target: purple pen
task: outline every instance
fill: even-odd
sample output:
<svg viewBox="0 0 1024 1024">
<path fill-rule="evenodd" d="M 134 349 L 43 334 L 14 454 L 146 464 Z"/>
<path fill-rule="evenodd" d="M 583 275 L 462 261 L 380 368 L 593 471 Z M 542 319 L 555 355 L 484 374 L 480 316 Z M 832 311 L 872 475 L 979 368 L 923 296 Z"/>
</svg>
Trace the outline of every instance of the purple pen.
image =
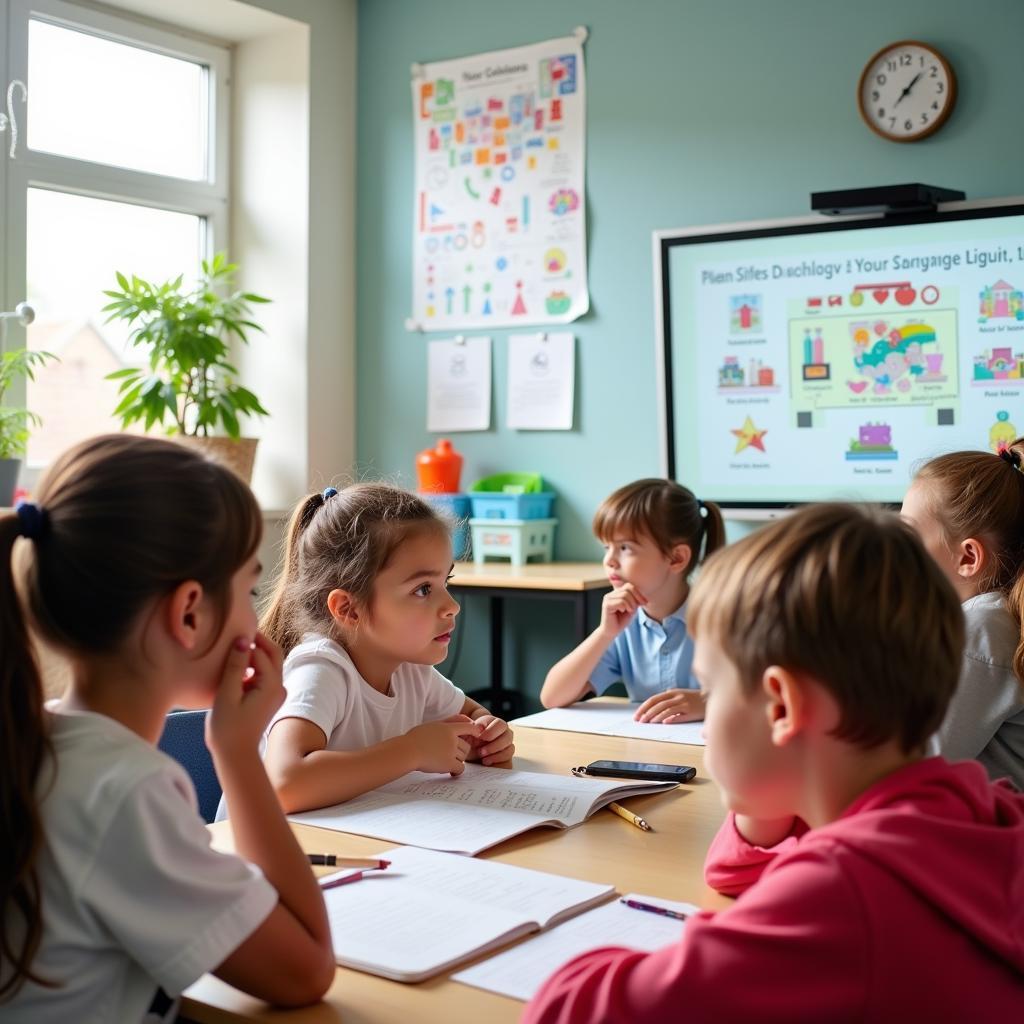
<svg viewBox="0 0 1024 1024">
<path fill-rule="evenodd" d="M 686 920 L 689 915 L 667 908 L 624 898 L 620 898 L 620 902 L 633 909 L 649 912 L 679 920 Z"/>
</svg>

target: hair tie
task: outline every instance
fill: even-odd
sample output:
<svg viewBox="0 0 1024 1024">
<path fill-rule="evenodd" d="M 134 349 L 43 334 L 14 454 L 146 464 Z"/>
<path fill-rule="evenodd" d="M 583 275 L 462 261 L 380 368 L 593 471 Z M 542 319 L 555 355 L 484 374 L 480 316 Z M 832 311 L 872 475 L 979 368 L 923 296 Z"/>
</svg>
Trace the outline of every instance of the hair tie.
<svg viewBox="0 0 1024 1024">
<path fill-rule="evenodd" d="M 1022 460 L 1019 452 L 1004 445 L 998 450 L 998 456 L 1010 465 L 1014 469 L 1019 472 L 1023 472 L 1021 465 Z"/>
<path fill-rule="evenodd" d="M 323 501 L 325 501 L 330 498 L 339 494 L 336 488 L 330 486 L 324 489 L 321 496 Z"/>
<path fill-rule="evenodd" d="M 48 522 L 48 517 L 45 509 L 31 502 L 21 501 L 16 504 L 15 510 L 20 523 L 20 536 L 30 540 L 37 541 L 43 536 Z"/>
<path fill-rule="evenodd" d="M 701 499 L 697 499 L 698 513 L 702 516 L 705 514 L 706 510 L 705 504 Z"/>
</svg>

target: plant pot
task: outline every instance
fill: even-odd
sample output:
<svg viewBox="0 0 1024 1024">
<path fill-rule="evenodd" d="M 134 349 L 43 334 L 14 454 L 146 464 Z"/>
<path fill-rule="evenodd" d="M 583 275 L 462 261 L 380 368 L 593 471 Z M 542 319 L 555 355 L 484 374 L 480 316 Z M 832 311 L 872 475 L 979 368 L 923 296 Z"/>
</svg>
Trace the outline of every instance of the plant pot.
<svg viewBox="0 0 1024 1024">
<path fill-rule="evenodd" d="M 14 492 L 16 488 L 22 459 L 10 458 L 0 459 L 0 507 L 12 507 Z"/>
<path fill-rule="evenodd" d="M 245 438 L 233 439 L 228 437 L 212 436 L 204 437 L 177 434 L 172 436 L 172 440 L 198 451 L 235 472 L 247 485 L 251 483 L 258 438 Z"/>
</svg>

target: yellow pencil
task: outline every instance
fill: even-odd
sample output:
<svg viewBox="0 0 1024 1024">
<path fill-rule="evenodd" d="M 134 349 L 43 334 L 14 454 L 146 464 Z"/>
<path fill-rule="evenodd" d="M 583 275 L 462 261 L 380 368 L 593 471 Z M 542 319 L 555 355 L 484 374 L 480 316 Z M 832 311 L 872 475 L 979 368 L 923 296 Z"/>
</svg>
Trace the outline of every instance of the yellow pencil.
<svg viewBox="0 0 1024 1024">
<path fill-rule="evenodd" d="M 618 803 L 612 802 L 607 805 L 607 808 L 617 815 L 634 825 L 645 831 L 654 831 L 645 819 L 633 813 Z"/>
</svg>

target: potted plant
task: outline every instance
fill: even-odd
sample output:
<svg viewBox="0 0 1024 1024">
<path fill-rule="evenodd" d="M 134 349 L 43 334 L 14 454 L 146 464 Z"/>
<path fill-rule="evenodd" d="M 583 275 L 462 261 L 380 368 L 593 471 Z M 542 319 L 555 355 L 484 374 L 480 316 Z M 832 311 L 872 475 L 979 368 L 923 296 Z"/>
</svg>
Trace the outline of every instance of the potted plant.
<svg viewBox="0 0 1024 1024">
<path fill-rule="evenodd" d="M 103 309 L 108 321 L 124 320 L 131 329 L 130 344 L 148 350 L 148 366 L 122 368 L 107 376 L 120 381 L 120 400 L 114 412 L 125 427 L 141 421 L 147 431 L 155 425 L 166 426 L 168 434 L 182 442 L 206 449 L 250 481 L 257 439 L 241 437 L 240 417 L 269 415 L 256 396 L 238 383 L 238 371 L 229 360 L 232 336 L 247 344 L 249 330 L 263 331 L 251 318 L 250 305 L 271 300 L 249 292 L 235 291 L 226 294 L 237 267 L 221 252 L 203 263 L 201 276 L 195 286 L 183 286 L 183 275 L 159 285 L 117 272 L 118 290 L 104 291 L 111 300 Z"/>
<path fill-rule="evenodd" d="M 0 506 L 11 506 L 22 461 L 32 428 L 41 424 L 40 418 L 25 407 L 3 405 L 7 391 L 17 379 L 34 380 L 34 370 L 50 360 L 57 360 L 56 356 L 48 352 L 20 349 L 4 353 L 0 359 Z"/>
</svg>

